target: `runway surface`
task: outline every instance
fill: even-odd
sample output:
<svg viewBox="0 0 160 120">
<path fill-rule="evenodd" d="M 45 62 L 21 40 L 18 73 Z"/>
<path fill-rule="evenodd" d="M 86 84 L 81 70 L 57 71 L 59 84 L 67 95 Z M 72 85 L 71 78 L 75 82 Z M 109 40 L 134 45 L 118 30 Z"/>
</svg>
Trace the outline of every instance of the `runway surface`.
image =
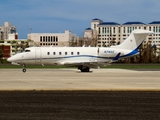
<svg viewBox="0 0 160 120">
<path fill-rule="evenodd" d="M 0 90 L 160 90 L 160 70 L 139 70 L 111 69 L 93 69 L 93 71 L 89 73 L 82 73 L 75 69 L 27 69 L 27 73 L 22 73 L 21 69 L 0 69 Z"/>
<path fill-rule="evenodd" d="M 131 69 L 133 70 L 117 69 L 96 69 L 89 73 L 82 73 L 75 69 L 28 69 L 26 73 L 22 73 L 21 69 L 0 69 L 0 120 L 67 120 L 124 120 L 159 120 L 160 118 L 160 70 L 139 70 Z"/>
</svg>

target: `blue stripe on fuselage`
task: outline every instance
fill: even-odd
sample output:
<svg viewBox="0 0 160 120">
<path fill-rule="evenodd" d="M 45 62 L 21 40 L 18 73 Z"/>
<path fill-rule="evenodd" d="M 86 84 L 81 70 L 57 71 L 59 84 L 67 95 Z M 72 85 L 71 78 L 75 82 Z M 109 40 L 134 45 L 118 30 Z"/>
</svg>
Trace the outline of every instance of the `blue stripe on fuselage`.
<svg viewBox="0 0 160 120">
<path fill-rule="evenodd" d="M 129 57 L 139 54 L 138 47 L 139 49 L 139 45 L 136 49 L 129 53 L 125 55 L 118 57 L 121 58 Z"/>
</svg>

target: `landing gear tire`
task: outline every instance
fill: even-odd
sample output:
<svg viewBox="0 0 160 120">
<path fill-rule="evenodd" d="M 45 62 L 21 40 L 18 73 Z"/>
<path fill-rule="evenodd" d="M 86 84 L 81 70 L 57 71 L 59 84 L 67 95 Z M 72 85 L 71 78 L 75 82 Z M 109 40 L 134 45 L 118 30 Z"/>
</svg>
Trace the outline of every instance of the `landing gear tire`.
<svg viewBox="0 0 160 120">
<path fill-rule="evenodd" d="M 89 72 L 89 68 L 84 68 L 86 69 L 81 69 L 81 72 Z"/>
<path fill-rule="evenodd" d="M 22 70 L 24 74 L 26 71 L 26 69 L 24 68 Z"/>
<path fill-rule="evenodd" d="M 24 63 L 23 66 L 22 72 L 25 73 L 26 71 L 26 65 Z"/>
<path fill-rule="evenodd" d="M 89 69 L 91 68 L 87 67 L 81 65 L 81 66 L 78 67 L 79 70 L 81 70 L 81 72 L 89 72 L 91 70 Z"/>
</svg>

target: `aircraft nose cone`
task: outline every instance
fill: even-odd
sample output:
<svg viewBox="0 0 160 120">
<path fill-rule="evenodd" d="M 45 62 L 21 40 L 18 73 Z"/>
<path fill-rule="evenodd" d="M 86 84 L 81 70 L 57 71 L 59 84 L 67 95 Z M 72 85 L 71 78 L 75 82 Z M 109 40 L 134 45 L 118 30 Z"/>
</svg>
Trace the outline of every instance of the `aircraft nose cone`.
<svg viewBox="0 0 160 120">
<path fill-rule="evenodd" d="M 8 62 L 12 62 L 13 60 L 13 58 L 11 57 L 7 59 Z"/>
</svg>

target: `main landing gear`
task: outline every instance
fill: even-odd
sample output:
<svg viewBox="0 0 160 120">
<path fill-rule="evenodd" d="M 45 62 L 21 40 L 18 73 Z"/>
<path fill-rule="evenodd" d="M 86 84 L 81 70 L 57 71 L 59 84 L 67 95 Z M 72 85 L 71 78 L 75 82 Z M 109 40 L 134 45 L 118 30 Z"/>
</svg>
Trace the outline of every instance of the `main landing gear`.
<svg viewBox="0 0 160 120">
<path fill-rule="evenodd" d="M 80 70 L 82 71 L 80 72 L 90 72 L 90 68 L 82 65 L 81 64 L 78 68 Z"/>
<path fill-rule="evenodd" d="M 25 73 L 26 71 L 26 65 L 24 63 L 23 66 L 22 72 Z"/>
</svg>

